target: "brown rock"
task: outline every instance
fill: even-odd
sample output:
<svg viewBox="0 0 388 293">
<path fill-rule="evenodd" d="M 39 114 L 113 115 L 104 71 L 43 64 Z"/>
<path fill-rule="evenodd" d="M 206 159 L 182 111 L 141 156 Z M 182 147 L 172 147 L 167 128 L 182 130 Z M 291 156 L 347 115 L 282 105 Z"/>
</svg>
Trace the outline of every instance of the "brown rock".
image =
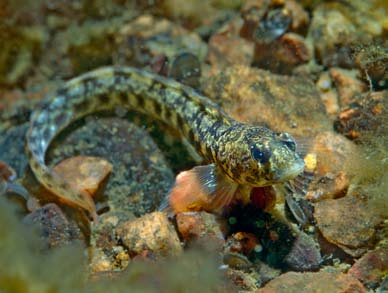
<svg viewBox="0 0 388 293">
<path fill-rule="evenodd" d="M 289 132 L 303 137 L 319 133 L 323 130 L 332 129 L 326 115 L 324 107 L 314 84 L 310 82 L 305 78 L 275 75 L 263 70 L 235 65 L 228 68 L 209 79 L 204 88 L 204 93 L 218 101 L 222 101 L 223 109 L 238 121 L 253 123 L 264 123 L 274 130 Z"/>
<path fill-rule="evenodd" d="M 336 9 L 335 5 L 325 5 L 323 4 L 316 7 L 313 13 L 313 17 L 309 29 L 308 37 L 311 39 L 315 47 L 316 58 L 324 65 L 328 67 L 334 66 L 347 67 L 355 66 L 353 60 L 351 59 L 350 44 L 354 40 L 357 33 L 357 29 L 350 18 L 341 11 L 341 9 Z"/>
<path fill-rule="evenodd" d="M 235 269 L 228 269 L 226 272 L 226 276 L 232 280 L 235 285 L 239 288 L 243 290 L 247 290 L 250 292 L 254 292 L 259 288 L 260 284 L 258 280 L 260 279 L 260 276 L 256 273 L 255 272 L 247 273 L 243 271 Z"/>
<path fill-rule="evenodd" d="M 47 249 L 71 243 L 77 240 L 83 240 L 83 236 L 80 230 L 75 222 L 69 221 L 65 215 L 62 211 L 56 204 L 51 203 L 42 207 L 27 215 L 23 220 L 24 223 L 29 226 L 33 225 L 37 225 L 39 229 L 39 234 L 42 241 L 42 245 L 43 249 Z"/>
<path fill-rule="evenodd" d="M 261 283 L 264 284 L 268 283 L 271 280 L 277 277 L 281 274 L 281 270 L 280 269 L 276 269 L 263 262 L 259 261 L 255 261 L 255 269 L 258 273 L 260 276 Z"/>
<path fill-rule="evenodd" d="M 362 293 L 366 291 L 363 285 L 356 279 L 351 276 L 341 273 L 329 273 L 325 272 L 309 273 L 304 273 L 288 272 L 278 277 L 271 281 L 264 287 L 258 290 L 257 293 L 289 293 L 312 292 L 325 292 L 348 293 Z"/>
<path fill-rule="evenodd" d="M 269 70 L 274 73 L 289 74 L 293 73 L 294 69 L 298 68 L 309 61 L 312 55 L 311 48 L 302 36 L 296 33 L 304 31 L 308 17 L 302 6 L 293 1 L 247 1 L 242 10 L 242 15 L 244 22 L 240 32 L 241 36 L 255 43 L 254 57 L 252 65 Z"/>
<path fill-rule="evenodd" d="M 193 243 L 199 244 L 205 247 L 209 247 L 218 251 L 220 251 L 224 243 L 224 237 L 222 232 L 220 228 L 220 224 L 216 220 L 216 216 L 205 212 L 186 212 L 177 214 L 176 218 L 177 226 L 179 232 L 182 237 L 188 244 Z"/>
<path fill-rule="evenodd" d="M 346 250 L 347 253 L 357 257 L 372 243 L 375 232 L 375 228 L 380 220 L 370 212 L 367 210 L 367 203 L 356 195 L 348 194 L 347 196 L 339 199 L 330 199 L 321 201 L 316 203 L 314 215 L 319 229 L 324 237 L 330 242 L 335 244 Z"/>
<path fill-rule="evenodd" d="M 118 52 L 115 57 L 115 64 L 130 64 L 140 66 L 145 66 L 150 64 L 153 58 L 161 54 L 166 56 L 172 60 L 175 55 L 184 51 L 196 55 L 201 62 L 205 59 L 207 51 L 207 46 L 196 33 L 187 30 L 180 26 L 173 23 L 166 19 L 159 19 L 149 15 L 143 15 L 122 26 L 118 33 L 115 36 L 115 41 L 118 45 Z"/>
<path fill-rule="evenodd" d="M 351 139 L 364 140 L 369 140 L 384 134 L 387 132 L 386 124 L 388 109 L 388 91 L 383 91 L 379 92 L 374 92 L 365 94 L 360 97 L 353 103 L 346 108 L 342 110 L 334 124 L 334 127 L 337 131 Z"/>
<path fill-rule="evenodd" d="M 112 164 L 105 160 L 101 158 L 86 156 L 77 156 L 62 161 L 57 165 L 53 169 L 54 172 L 61 176 L 64 180 L 68 182 L 75 188 L 82 191 L 87 193 L 92 196 L 96 195 L 97 191 L 101 190 L 101 189 L 106 182 L 112 170 Z"/>
<path fill-rule="evenodd" d="M 313 239 L 313 238 L 304 233 L 298 233 L 298 234 L 292 246 L 291 250 L 285 258 L 284 261 L 292 270 L 299 271 L 307 271 L 318 270 L 321 261 L 321 257 L 318 245 Z"/>
<path fill-rule="evenodd" d="M 116 227 L 125 221 L 137 219 L 134 215 L 128 212 L 113 211 L 109 210 L 111 211 L 104 213 L 100 216 L 99 215 L 99 220 L 98 225 L 93 226 L 92 236 L 93 242 L 96 247 L 101 248 L 109 248 L 117 245 L 117 241 L 115 233 Z"/>
<path fill-rule="evenodd" d="M 228 239 L 228 243 L 225 248 L 229 250 L 229 251 L 234 252 L 241 253 L 247 256 L 248 256 L 254 251 L 259 252 L 263 249 L 260 243 L 260 242 L 254 234 L 245 232 L 238 232 L 230 236 Z"/>
<path fill-rule="evenodd" d="M 388 70 L 387 72 L 388 57 L 386 53 L 386 46 L 381 45 L 377 42 L 371 42 L 371 43 L 359 46 L 355 49 L 354 56 L 355 61 L 361 73 L 364 80 L 368 84 L 371 91 L 373 90 L 386 89 L 388 85 Z"/>
<path fill-rule="evenodd" d="M 290 28 L 291 31 L 296 32 L 302 32 L 306 30 L 307 29 L 307 25 L 309 21 L 309 17 L 308 13 L 304 9 L 301 3 L 298 2 L 293 0 L 285 0 L 284 3 L 285 8 L 291 15 L 292 20 Z"/>
<path fill-rule="evenodd" d="M 342 196 L 344 196 L 349 185 L 349 175 L 346 166 L 349 161 L 356 154 L 356 149 L 352 142 L 349 141 L 342 136 L 325 130 L 316 136 L 309 151 L 316 154 L 317 158 L 317 165 L 314 174 L 315 178 L 307 193 L 306 198 L 312 201 L 318 201 L 327 198 L 336 198 Z"/>
<path fill-rule="evenodd" d="M 349 105 L 353 96 L 362 93 L 368 89 L 367 85 L 357 78 L 359 72 L 356 70 L 349 70 L 338 68 L 331 68 L 329 72 L 332 79 L 336 87 L 338 92 L 339 102 L 342 107 Z"/>
<path fill-rule="evenodd" d="M 320 94 L 322 95 L 321 96 L 321 99 L 325 106 L 326 110 L 326 111 L 330 117 L 334 119 L 338 114 L 340 108 L 338 102 L 338 95 L 336 91 L 335 90 L 331 90 Z"/>
<path fill-rule="evenodd" d="M 333 272 L 331 269 L 335 270 L 335 272 L 346 272 L 350 267 L 349 263 L 353 263 L 354 262 L 354 258 L 350 255 L 348 254 L 339 246 L 330 242 L 317 230 L 316 237 L 317 242 L 319 243 L 319 248 L 320 246 L 321 253 L 324 257 L 329 256 L 331 256 L 332 261 L 333 259 L 334 268 L 330 267 L 330 270 L 327 270 L 329 272 Z M 343 268 L 346 266 L 345 270 Z"/>
<path fill-rule="evenodd" d="M 377 286 L 378 284 L 383 278 L 385 276 L 388 269 L 388 247 L 382 247 L 368 252 L 359 259 L 351 268 L 348 273 L 354 277 L 358 279 L 366 285 L 373 287 Z"/>
<path fill-rule="evenodd" d="M 292 0 L 269 1 L 263 0 L 249 0 L 244 2 L 241 10 L 241 14 L 244 20 L 244 24 L 241 31 L 241 35 L 245 38 L 251 39 L 253 34 L 259 23 L 261 21 L 272 12 L 276 9 L 283 11 L 285 15 L 289 17 L 290 23 L 288 30 L 292 32 L 305 32 L 309 18 L 308 13 L 304 9 L 302 5 L 296 1 Z M 279 27 L 279 18 L 266 27 L 270 29 L 274 27 Z"/>
<path fill-rule="evenodd" d="M 278 39 L 268 44 L 262 43 L 256 43 L 255 48 L 253 64 L 261 68 L 270 70 L 272 72 L 282 74 L 288 74 L 292 73 L 293 69 L 298 66 L 308 62 L 311 57 L 307 44 L 304 39 L 304 38 L 299 35 L 292 33 L 286 33 Z"/>
<path fill-rule="evenodd" d="M 338 115 L 340 106 L 339 107 L 338 95 L 337 91 L 333 88 L 332 80 L 329 74 L 326 70 L 325 72 L 321 73 L 316 83 L 318 89 L 320 90 L 321 94 L 321 99 L 325 106 L 326 110 L 326 112 L 332 117 L 330 118 L 334 118 Z"/>
<path fill-rule="evenodd" d="M 164 213 L 158 212 L 153 212 L 153 213 L 145 215 L 133 221 L 128 221 L 123 223 L 117 228 L 116 233 L 117 237 L 121 240 L 129 252 L 131 256 L 133 256 L 144 253 L 149 251 L 153 254 L 161 256 L 176 256 L 182 253 L 182 248 L 177 234 L 173 226 L 169 221 Z"/>
<path fill-rule="evenodd" d="M 242 24 L 242 20 L 239 18 L 228 23 L 222 30 L 215 34 L 213 34 L 209 40 L 208 49 L 208 54 L 207 59 L 211 65 L 212 65 L 218 70 L 232 64 L 236 64 L 245 65 L 249 66 L 253 59 L 253 54 L 254 44 L 245 39 L 241 38 L 238 34 Z"/>
<path fill-rule="evenodd" d="M 361 53 L 361 57 L 369 63 L 369 60 L 374 60 L 370 63 L 379 63 L 374 57 L 370 58 L 375 50 L 365 50 L 365 46 L 358 44 L 372 44 L 372 38 L 379 38 L 383 32 L 382 26 L 378 19 L 375 6 L 369 1 L 352 2 L 352 9 L 349 9 L 346 3 L 338 1 L 322 2 L 314 8 L 312 20 L 309 29 L 308 37 L 312 39 L 317 57 L 320 62 L 327 67 L 331 67 L 336 66 L 344 68 L 355 68 L 357 61 L 357 50 Z M 359 66 L 363 69 L 368 69 L 368 66 Z M 381 59 L 385 54 L 381 54 L 377 59 Z M 381 52 L 383 46 L 376 46 L 381 48 Z M 375 47 L 374 45 L 369 47 Z"/>
<path fill-rule="evenodd" d="M 97 248 L 92 250 L 92 253 L 90 267 L 92 273 L 96 273 L 105 271 L 122 270 L 128 265 L 129 261 L 129 256 L 121 246 L 115 246 L 108 248 L 101 249 L 103 248 Z"/>
<path fill-rule="evenodd" d="M 240 32 L 241 36 L 247 39 L 252 40 L 254 32 L 257 26 L 261 19 L 267 12 L 268 6 L 265 0 L 248 0 L 243 2 L 244 3 L 241 9 L 241 15 L 244 21 L 243 25 Z"/>
<path fill-rule="evenodd" d="M 112 263 L 108 256 L 105 254 L 103 249 L 94 249 L 92 253 L 90 264 L 90 269 L 92 273 L 96 273 L 106 271 L 110 271 L 114 268 L 113 267 Z"/>
</svg>

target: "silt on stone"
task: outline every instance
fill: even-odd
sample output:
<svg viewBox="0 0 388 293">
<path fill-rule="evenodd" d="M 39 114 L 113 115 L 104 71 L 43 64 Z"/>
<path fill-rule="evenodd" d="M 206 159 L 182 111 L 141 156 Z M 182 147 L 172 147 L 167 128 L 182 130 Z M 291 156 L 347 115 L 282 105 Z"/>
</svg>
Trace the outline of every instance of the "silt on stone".
<svg viewBox="0 0 388 293">
<path fill-rule="evenodd" d="M 153 212 L 132 221 L 125 222 L 119 225 L 116 230 L 116 236 L 123 244 L 131 256 L 147 253 L 149 252 L 158 256 L 179 256 L 182 252 L 182 247 L 175 229 L 163 212 Z"/>
</svg>

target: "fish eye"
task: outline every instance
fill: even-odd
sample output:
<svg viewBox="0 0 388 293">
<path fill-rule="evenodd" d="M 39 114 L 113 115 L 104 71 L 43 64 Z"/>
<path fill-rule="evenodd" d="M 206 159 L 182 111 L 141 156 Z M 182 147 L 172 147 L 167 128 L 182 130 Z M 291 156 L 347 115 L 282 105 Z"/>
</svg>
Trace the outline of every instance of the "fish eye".
<svg viewBox="0 0 388 293">
<path fill-rule="evenodd" d="M 251 147 L 251 154 L 253 159 L 261 163 L 261 164 L 265 164 L 268 162 L 271 155 L 270 151 L 265 148 L 261 150 L 257 146 L 253 145 Z"/>
<path fill-rule="evenodd" d="M 292 151 L 295 151 L 296 149 L 296 143 L 292 136 L 290 134 L 286 133 L 280 133 L 279 136 L 280 140 Z"/>
</svg>

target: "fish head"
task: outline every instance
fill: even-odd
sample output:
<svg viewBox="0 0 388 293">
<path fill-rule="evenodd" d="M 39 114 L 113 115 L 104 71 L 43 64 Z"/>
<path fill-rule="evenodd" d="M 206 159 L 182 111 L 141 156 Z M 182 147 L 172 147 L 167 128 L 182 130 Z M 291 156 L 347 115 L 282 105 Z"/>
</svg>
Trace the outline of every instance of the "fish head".
<svg viewBox="0 0 388 293">
<path fill-rule="evenodd" d="M 265 127 L 244 126 L 239 129 L 240 134 L 229 141 L 229 156 L 225 171 L 233 179 L 241 184 L 247 184 L 253 187 L 267 186 L 288 181 L 294 178 L 304 171 L 305 161 L 296 153 L 296 142 L 290 134 L 286 133 L 278 133 Z"/>
</svg>

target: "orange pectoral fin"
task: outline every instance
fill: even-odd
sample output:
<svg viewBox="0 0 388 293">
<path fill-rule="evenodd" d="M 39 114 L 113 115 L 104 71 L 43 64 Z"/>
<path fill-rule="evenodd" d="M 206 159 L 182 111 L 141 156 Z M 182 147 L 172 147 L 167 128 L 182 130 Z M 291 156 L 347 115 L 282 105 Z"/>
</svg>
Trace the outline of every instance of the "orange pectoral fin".
<svg viewBox="0 0 388 293">
<path fill-rule="evenodd" d="M 197 166 L 190 170 L 182 172 L 177 176 L 175 184 L 168 196 L 167 201 L 161 207 L 162 210 L 169 210 L 174 213 L 204 210 L 217 213 L 223 210 L 224 207 L 230 203 L 237 189 L 238 185 L 227 178 L 214 164 L 209 164 L 211 165 Z"/>
</svg>

